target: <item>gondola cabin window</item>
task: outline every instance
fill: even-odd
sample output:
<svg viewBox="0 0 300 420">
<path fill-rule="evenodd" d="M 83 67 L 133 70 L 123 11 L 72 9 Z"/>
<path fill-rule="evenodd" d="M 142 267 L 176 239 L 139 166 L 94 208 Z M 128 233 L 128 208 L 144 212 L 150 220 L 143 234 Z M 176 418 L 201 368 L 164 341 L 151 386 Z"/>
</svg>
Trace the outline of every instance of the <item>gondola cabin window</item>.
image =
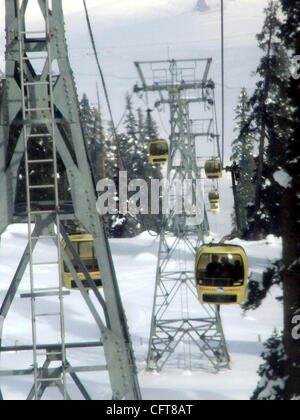
<svg viewBox="0 0 300 420">
<path fill-rule="evenodd" d="M 212 255 L 203 255 L 201 259 L 198 264 L 198 273 L 197 275 L 199 284 L 207 285 L 226 286 L 241 286 L 244 282 L 244 272 L 242 259 L 239 255 L 225 254 L 214 254 Z"/>
</svg>

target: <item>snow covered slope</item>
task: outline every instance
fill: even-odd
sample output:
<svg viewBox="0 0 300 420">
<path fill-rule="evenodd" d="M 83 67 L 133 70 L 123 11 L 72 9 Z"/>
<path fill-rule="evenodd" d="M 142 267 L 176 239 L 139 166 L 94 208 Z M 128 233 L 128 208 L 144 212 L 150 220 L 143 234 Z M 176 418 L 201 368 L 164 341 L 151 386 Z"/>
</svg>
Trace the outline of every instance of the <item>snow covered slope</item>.
<svg viewBox="0 0 300 420">
<path fill-rule="evenodd" d="M 273 329 L 282 327 L 282 306 L 274 299 L 281 291 L 274 288 L 261 309 L 243 316 L 239 306 L 224 307 L 221 311 L 231 359 L 231 370 L 225 370 L 216 375 L 207 360 L 199 357 L 199 353 L 190 342 L 182 343 L 161 374 L 152 374 L 145 372 L 145 362 L 148 346 L 158 244 L 158 240 L 145 233 L 134 239 L 111 240 L 112 251 L 123 302 L 128 320 L 138 366 L 140 383 L 144 399 L 180 400 L 189 399 L 201 400 L 206 399 L 249 399 L 257 381 L 257 369 L 261 361 L 260 356 L 262 349 L 261 341 L 266 340 L 271 334 Z M 3 236 L 0 251 L 0 302 L 2 301 L 26 244 L 27 225 L 14 225 L 9 227 Z M 30 302 L 20 298 L 20 294 L 29 291 L 29 276 L 28 271 L 22 282 L 10 313 L 5 323 L 3 345 L 31 344 Z M 68 343 L 82 340 L 91 341 L 99 339 L 97 330 L 79 293 L 73 292 L 65 298 L 66 330 Z M 266 241 L 242 243 L 248 253 L 251 271 L 258 277 L 270 263 L 280 257 L 281 249 L 281 241 L 270 236 Z M 0 386 L 6 399 L 24 399 L 29 391 L 33 379 L 25 377 L 21 378 L 0 378 Z M 82 374 L 82 379 L 93 392 L 92 397 L 100 399 L 111 397 L 107 387 L 108 379 L 106 375 Z M 30 354 L 18 353 L 1 356 L 0 369 L 29 367 L 32 362 Z M 68 352 L 68 359 L 75 364 L 101 364 L 96 351 L 77 351 Z M 54 323 L 44 322 L 42 333 L 45 342 L 56 342 L 56 327 Z M 55 270 L 44 267 L 40 270 L 46 285 L 51 283 Z M 47 245 L 38 249 L 38 258 L 42 259 L 45 252 L 49 254 L 54 251 L 50 241 Z M 189 312 L 196 317 L 199 310 L 199 304 L 196 300 L 190 303 Z M 50 399 L 60 398 L 55 389 L 50 389 L 45 396 Z M 70 383 L 70 392 L 73 398 L 81 398 L 77 390 Z M 43 298 L 43 311 L 51 310 L 51 303 Z M 191 371 L 190 362 L 196 368 Z"/>
</svg>

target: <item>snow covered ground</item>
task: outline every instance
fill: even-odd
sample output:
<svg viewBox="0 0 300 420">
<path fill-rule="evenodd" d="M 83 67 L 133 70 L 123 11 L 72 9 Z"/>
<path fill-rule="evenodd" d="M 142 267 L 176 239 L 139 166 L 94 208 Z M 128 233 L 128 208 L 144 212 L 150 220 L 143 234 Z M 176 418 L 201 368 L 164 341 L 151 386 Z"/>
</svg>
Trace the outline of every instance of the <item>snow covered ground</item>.
<svg viewBox="0 0 300 420">
<path fill-rule="evenodd" d="M 261 341 L 268 339 L 274 328 L 280 329 L 282 325 L 282 312 L 281 305 L 274 299 L 281 291 L 273 289 L 262 308 L 254 312 L 248 313 L 244 316 L 239 306 L 225 307 L 221 310 L 225 333 L 231 358 L 231 370 L 225 370 L 218 374 L 212 372 L 208 362 L 202 361 L 200 369 L 195 371 L 186 369 L 190 360 L 185 361 L 184 353 L 188 351 L 184 346 L 180 347 L 161 374 L 155 375 L 142 371 L 139 376 L 144 398 L 149 399 L 195 399 L 199 400 L 240 399 L 248 399 L 256 385 L 258 379 L 256 371 L 261 361 L 260 356 L 262 349 Z M 112 248 L 115 253 L 115 261 L 120 283 L 129 322 L 134 341 L 135 349 L 140 368 L 143 368 L 143 359 L 147 351 L 147 345 L 152 305 L 153 289 L 155 277 L 155 266 L 158 241 L 143 233 L 137 240 L 130 240 L 112 241 Z M 233 242 L 242 245 L 246 249 L 249 259 L 251 272 L 256 276 L 260 275 L 271 261 L 280 257 L 281 249 L 281 240 L 271 237 L 266 241 L 247 243 L 240 241 Z M 199 308 L 199 303 L 190 301 L 190 312 L 196 315 Z M 130 244 L 134 245 L 136 255 L 133 260 L 131 256 L 132 249 Z M 197 352 L 192 355 L 193 362 L 196 363 Z M 121 250 L 125 251 L 125 255 L 118 255 Z"/>
<path fill-rule="evenodd" d="M 244 400 L 250 397 L 258 379 L 257 372 L 261 359 L 262 344 L 271 334 L 274 328 L 282 329 L 282 307 L 275 299 L 280 293 L 280 289 L 272 289 L 261 309 L 243 315 L 239 306 L 225 307 L 221 310 L 225 333 L 231 358 L 231 369 L 215 373 L 206 359 L 202 359 L 189 342 L 181 344 L 162 372 L 156 375 L 145 371 L 145 360 L 147 353 L 154 288 L 158 241 L 146 232 L 134 239 L 110 240 L 123 303 L 125 309 L 132 338 L 139 372 L 139 380 L 144 399 L 165 400 L 221 400 Z M 27 299 L 21 299 L 20 294 L 29 291 L 29 275 L 27 271 L 4 326 L 3 337 L 3 345 L 31 344 L 30 304 Z M 0 251 L 0 302 L 2 301 L 18 262 L 26 244 L 27 225 L 11 225 L 3 235 Z M 99 339 L 97 329 L 82 298 L 78 292 L 72 292 L 70 296 L 65 297 L 66 329 L 68 342 L 76 342 L 82 340 L 91 341 Z M 264 241 L 246 243 L 239 241 L 234 242 L 244 246 L 248 254 L 251 271 L 258 277 L 270 263 L 280 257 L 281 249 L 281 241 L 273 236 Z M 16 378 L 0 378 L 0 385 L 5 399 L 25 399 L 33 380 L 29 376 Z M 88 389 L 92 389 L 92 397 L 99 399 L 110 399 L 107 374 L 89 373 L 81 376 Z M 31 354 L 17 353 L 3 356 L 0 362 L 0 369 L 19 368 L 28 368 L 32 362 Z M 69 360 L 76 365 L 93 364 L 100 364 L 97 350 L 73 350 L 68 353 Z M 53 322 L 45 322 L 39 332 L 41 341 L 48 342 L 57 342 L 57 325 Z M 36 257 L 42 261 L 46 251 L 48 256 L 54 249 L 50 241 L 38 246 Z M 44 281 L 44 286 L 50 285 L 53 278 L 53 269 L 44 267 L 41 271 Z M 50 399 L 61 398 L 55 389 L 49 389 L 45 396 Z M 191 314 L 197 314 L 200 305 L 196 300 L 190 303 Z M 51 310 L 53 303 L 43 298 L 43 311 Z M 70 382 L 70 393 L 75 398 L 80 398 L 77 389 Z"/>
</svg>

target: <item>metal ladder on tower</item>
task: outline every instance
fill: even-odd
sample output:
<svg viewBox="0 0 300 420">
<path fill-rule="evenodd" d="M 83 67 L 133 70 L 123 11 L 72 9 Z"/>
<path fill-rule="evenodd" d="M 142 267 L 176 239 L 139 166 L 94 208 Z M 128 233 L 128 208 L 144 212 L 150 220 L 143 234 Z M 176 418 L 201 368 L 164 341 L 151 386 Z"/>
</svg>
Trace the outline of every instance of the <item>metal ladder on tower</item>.
<svg viewBox="0 0 300 420">
<path fill-rule="evenodd" d="M 66 355 L 63 296 L 70 293 L 63 290 L 61 274 L 61 266 L 62 262 L 60 244 L 61 240 L 60 233 L 58 174 L 57 154 L 55 136 L 55 122 L 53 94 L 53 82 L 52 78 L 49 21 L 49 8 L 47 3 L 45 10 L 45 30 L 29 32 L 22 26 L 20 12 L 18 18 L 18 27 L 20 62 L 20 79 L 22 102 L 23 134 L 25 150 L 25 168 L 28 226 L 29 246 L 30 258 L 29 262 L 30 274 L 30 293 L 21 294 L 21 298 L 31 298 L 32 324 L 33 358 L 34 385 L 28 398 L 40 399 L 47 386 L 57 386 L 66 400 L 68 398 L 66 387 Z M 28 58 L 25 52 L 24 44 L 32 36 L 40 36 L 45 39 L 46 49 L 46 55 L 42 56 L 30 57 L 30 61 L 35 60 L 45 60 L 44 66 L 48 66 L 46 80 L 26 79 L 24 69 Z M 48 317 L 57 317 L 59 321 L 59 344 L 54 351 L 46 350 L 46 361 L 43 366 L 39 366 L 39 355 L 38 350 L 39 340 L 38 323 Z M 48 257 L 43 262 L 34 260 L 34 251 L 38 242 L 53 240 L 57 249 L 55 260 Z M 59 266 L 57 284 L 52 287 L 42 287 L 42 280 L 38 270 L 43 266 L 54 266 Z M 37 299 L 52 298 L 58 299 L 56 312 L 37 313 Z M 41 235 L 35 236 L 33 226 L 38 218 L 52 218 L 53 222 L 47 232 L 43 231 Z M 36 208 L 33 203 L 33 197 L 43 196 L 47 191 L 51 196 L 53 203 L 46 209 Z M 32 179 L 32 173 L 35 173 L 37 167 L 47 169 L 51 174 L 50 181 L 42 181 L 35 185 Z M 38 141 L 42 139 L 47 147 L 42 158 L 36 158 L 32 152 L 31 142 Z M 44 86 L 45 97 L 42 107 L 36 100 L 36 95 L 30 95 L 36 87 Z M 52 361 L 59 363 L 50 375 L 48 367 Z M 43 115 L 48 132 L 40 124 L 40 116 Z"/>
</svg>

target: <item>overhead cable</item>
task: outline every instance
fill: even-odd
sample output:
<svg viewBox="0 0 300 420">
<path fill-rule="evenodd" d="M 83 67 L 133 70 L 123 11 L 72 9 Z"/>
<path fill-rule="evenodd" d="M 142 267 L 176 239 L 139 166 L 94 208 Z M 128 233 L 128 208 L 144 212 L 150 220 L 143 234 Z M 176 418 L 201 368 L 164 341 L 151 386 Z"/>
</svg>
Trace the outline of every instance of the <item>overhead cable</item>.
<svg viewBox="0 0 300 420">
<path fill-rule="evenodd" d="M 109 112 L 113 134 L 113 135 L 117 149 L 119 166 L 119 170 L 125 170 L 125 168 L 120 151 L 120 147 L 119 145 L 117 133 L 113 118 L 108 92 L 103 72 L 102 71 L 98 55 L 95 42 L 91 25 L 88 11 L 87 7 L 86 2 L 87 1 L 83 0 L 84 7 L 90 38 L 94 54 L 99 72 L 101 79 L 106 100 L 107 106 Z"/>
</svg>

